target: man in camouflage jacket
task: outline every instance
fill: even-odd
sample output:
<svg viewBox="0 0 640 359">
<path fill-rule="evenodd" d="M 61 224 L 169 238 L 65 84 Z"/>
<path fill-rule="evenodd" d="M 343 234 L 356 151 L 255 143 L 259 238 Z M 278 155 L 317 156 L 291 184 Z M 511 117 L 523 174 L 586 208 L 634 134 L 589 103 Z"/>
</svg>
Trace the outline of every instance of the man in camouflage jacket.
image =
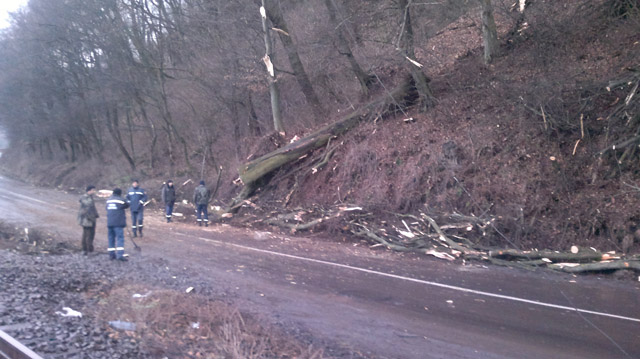
<svg viewBox="0 0 640 359">
<path fill-rule="evenodd" d="M 78 215 L 78 224 L 83 227 L 82 242 L 82 249 L 85 256 L 94 251 L 93 241 L 95 236 L 96 222 L 99 217 L 93 197 L 96 191 L 95 186 L 88 186 L 86 189 L 86 193 L 79 198 L 80 207 Z"/>
<path fill-rule="evenodd" d="M 197 222 L 200 227 L 204 223 L 208 227 L 209 220 L 207 207 L 210 199 L 210 191 L 206 188 L 204 180 L 199 182 L 199 186 L 195 188 L 193 199 L 194 204 L 196 205 Z"/>
</svg>

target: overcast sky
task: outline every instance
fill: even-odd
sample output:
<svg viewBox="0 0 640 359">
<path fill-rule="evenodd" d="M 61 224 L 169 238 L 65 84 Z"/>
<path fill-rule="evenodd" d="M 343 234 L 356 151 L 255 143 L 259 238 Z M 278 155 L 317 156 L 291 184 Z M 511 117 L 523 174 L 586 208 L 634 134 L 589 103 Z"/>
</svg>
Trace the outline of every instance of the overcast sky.
<svg viewBox="0 0 640 359">
<path fill-rule="evenodd" d="M 6 28 L 9 24 L 8 20 L 9 18 L 8 13 L 13 12 L 23 6 L 26 6 L 28 0 L 0 0 L 0 28 Z"/>
</svg>

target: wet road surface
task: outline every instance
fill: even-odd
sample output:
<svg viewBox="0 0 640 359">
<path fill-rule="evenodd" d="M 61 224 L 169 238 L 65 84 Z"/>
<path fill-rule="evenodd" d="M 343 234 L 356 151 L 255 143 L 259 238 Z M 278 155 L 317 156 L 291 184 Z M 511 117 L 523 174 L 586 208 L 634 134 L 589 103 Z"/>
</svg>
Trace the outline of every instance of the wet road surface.
<svg viewBox="0 0 640 359">
<path fill-rule="evenodd" d="M 197 268 L 203 276 L 232 293 L 238 306 L 285 326 L 298 328 L 322 343 L 338 343 L 370 357 L 407 359 L 438 358 L 640 358 L 640 283 L 593 276 L 580 277 L 543 271 L 527 272 L 472 263 L 464 265 L 445 263 L 425 256 L 393 253 L 385 250 L 371 250 L 363 243 L 343 243 L 318 237 L 310 239 L 216 225 L 202 229 L 189 223 L 166 224 L 159 209 L 147 208 L 145 215 L 145 237 L 135 241 L 143 248 L 142 255 L 133 251 L 129 241 L 125 246 L 135 261 L 138 256 L 162 257 L 174 268 Z M 43 228 L 80 243 L 80 230 L 76 223 L 77 201 L 79 196 L 48 189 L 36 188 L 0 177 L 0 218 L 10 222 Z M 96 239 L 97 250 L 106 252 L 106 236 L 103 200 L 98 200 L 100 217 Z"/>
</svg>

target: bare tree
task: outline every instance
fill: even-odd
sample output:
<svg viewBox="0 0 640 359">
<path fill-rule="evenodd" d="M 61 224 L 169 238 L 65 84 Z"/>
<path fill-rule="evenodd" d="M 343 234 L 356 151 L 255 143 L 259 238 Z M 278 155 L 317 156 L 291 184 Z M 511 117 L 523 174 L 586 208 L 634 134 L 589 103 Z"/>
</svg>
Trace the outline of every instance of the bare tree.
<svg viewBox="0 0 640 359">
<path fill-rule="evenodd" d="M 273 25 L 286 52 L 289 63 L 302 92 L 313 108 L 315 117 L 324 113 L 323 107 L 306 72 L 295 45 L 279 5 L 275 0 L 261 0 L 266 11 L 266 15 Z"/>
<path fill-rule="evenodd" d="M 118 148 L 127 161 L 130 166 L 132 171 L 136 171 L 136 164 L 134 158 L 132 157 L 124 144 L 119 126 L 119 114 L 117 106 L 111 105 L 112 106 L 107 105 L 105 109 L 105 115 L 107 119 L 107 127 L 112 137 Z"/>
<path fill-rule="evenodd" d="M 494 57 L 498 54 L 499 46 L 496 24 L 494 19 L 493 8 L 491 0 L 480 0 L 482 4 L 482 27 L 484 51 L 484 62 L 488 64 L 492 61 Z M 524 2 L 521 2 L 520 6 L 521 8 L 520 12 L 524 12 Z"/>
<path fill-rule="evenodd" d="M 422 70 L 423 65 L 418 62 L 415 55 L 414 46 L 414 34 L 412 24 L 411 11 L 411 7 L 413 0 L 398 0 L 401 11 L 402 18 L 400 32 L 395 45 L 399 53 L 403 58 L 402 60 L 409 69 L 416 87 L 420 96 L 421 104 L 423 108 L 431 107 L 435 105 L 435 99 L 429 85 L 430 80 Z"/>
<path fill-rule="evenodd" d="M 330 23 L 334 28 L 337 49 L 340 54 L 347 58 L 352 70 L 359 82 L 362 92 L 365 96 L 368 94 L 369 86 L 371 82 L 371 78 L 362 68 L 355 58 L 348 41 L 344 34 L 343 27 L 343 21 L 338 19 L 339 10 L 334 0 L 325 0 L 325 5 L 328 11 Z"/>
<path fill-rule="evenodd" d="M 262 5 L 260 8 L 261 20 L 264 33 L 265 53 L 263 60 L 267 69 L 268 75 L 269 90 L 271 99 L 271 106 L 274 125 L 274 129 L 276 132 L 283 133 L 285 132 L 281 117 L 280 106 L 280 96 L 277 84 L 276 71 L 272 62 L 273 57 L 272 42 L 270 34 L 270 30 L 267 24 L 267 18 L 265 6 L 265 0 L 262 0 Z"/>
</svg>

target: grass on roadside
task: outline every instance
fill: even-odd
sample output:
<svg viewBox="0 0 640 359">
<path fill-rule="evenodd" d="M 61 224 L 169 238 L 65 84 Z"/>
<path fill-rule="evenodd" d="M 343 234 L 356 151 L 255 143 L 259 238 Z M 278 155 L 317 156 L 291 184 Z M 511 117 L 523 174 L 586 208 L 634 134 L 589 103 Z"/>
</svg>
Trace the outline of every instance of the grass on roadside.
<svg viewBox="0 0 640 359">
<path fill-rule="evenodd" d="M 138 285 L 126 285 L 98 294 L 100 299 L 96 315 L 106 326 L 108 322 L 118 320 L 136 324 L 136 330 L 122 332 L 109 328 L 113 336 L 128 335 L 132 340 L 139 341 L 144 350 L 155 356 L 164 357 L 245 359 L 278 358 L 319 359 L 323 357 L 322 351 L 307 346 L 287 335 L 277 328 L 267 326 L 252 316 L 242 313 L 232 305 L 197 294 Z"/>
</svg>

